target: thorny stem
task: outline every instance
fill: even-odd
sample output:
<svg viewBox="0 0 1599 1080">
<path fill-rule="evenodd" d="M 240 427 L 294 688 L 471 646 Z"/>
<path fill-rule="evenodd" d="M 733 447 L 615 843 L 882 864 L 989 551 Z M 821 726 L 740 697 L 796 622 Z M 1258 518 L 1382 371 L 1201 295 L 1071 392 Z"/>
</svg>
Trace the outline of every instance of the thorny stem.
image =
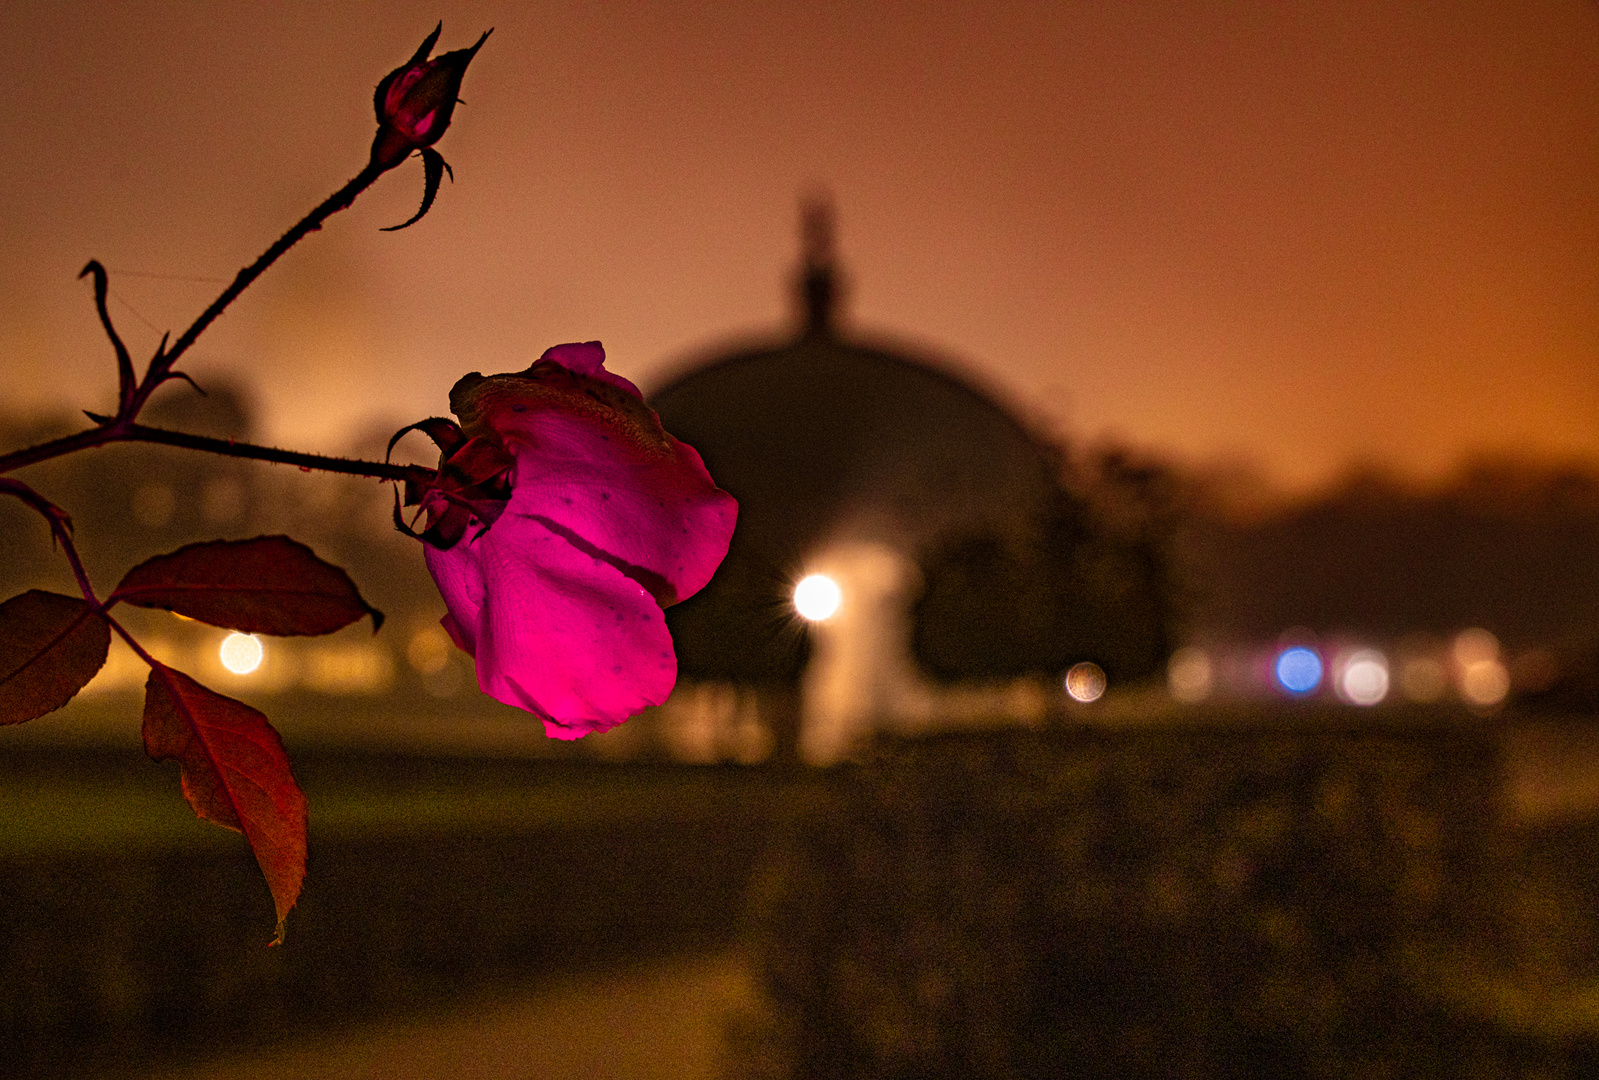
<svg viewBox="0 0 1599 1080">
<path fill-rule="evenodd" d="M 325 456 L 208 437 L 135 424 L 131 425 L 125 438 L 129 441 L 147 442 L 175 446 L 229 456 L 274 462 L 322 471 L 377 478 L 385 480 L 425 482 L 433 478 L 434 470 L 419 466 Z"/>
<path fill-rule="evenodd" d="M 306 235 L 319 229 L 324 221 L 333 214 L 348 207 L 358 195 L 373 183 L 386 170 L 370 161 L 357 175 L 292 227 L 251 264 L 240 270 L 234 280 L 200 315 L 164 355 L 168 365 L 176 361 L 211 323 L 268 267 Z"/>
<path fill-rule="evenodd" d="M 12 495 L 37 511 L 46 519 L 54 539 L 59 542 L 68 560 L 85 600 L 97 608 L 101 607 L 76 550 L 72 537 L 71 519 L 64 510 L 50 502 L 25 483 L 14 479 L 0 478 L 0 493 Z"/>
<path fill-rule="evenodd" d="M 99 446 L 126 438 L 109 427 L 101 426 L 0 456 L 0 474 L 76 451 Z"/>
<path fill-rule="evenodd" d="M 145 442 L 175 446 L 228 456 L 294 465 L 306 469 L 400 481 L 432 479 L 433 470 L 417 466 L 320 455 L 209 437 L 142 425 L 113 423 L 0 456 L 0 474 L 73 452 L 118 442 Z"/>
<path fill-rule="evenodd" d="M 327 218 L 348 206 L 386 170 L 370 161 L 356 176 L 300 220 L 248 266 L 240 270 L 231 284 L 209 305 L 168 349 L 164 339 L 152 358 L 143 379 L 134 387 L 130 360 L 105 308 L 106 272 L 97 262 L 91 262 L 83 273 L 94 276 L 97 305 L 104 328 L 117 353 L 120 379 L 119 406 L 115 417 L 101 418 L 95 428 L 0 456 L 0 474 L 77 451 L 118 442 L 148 442 L 176 446 L 229 456 L 271 461 L 316 470 L 401 481 L 430 479 L 430 469 L 291 451 L 149 427 L 135 423 L 138 414 L 154 390 L 167 379 L 188 377 L 172 370 L 174 364 L 229 305 L 272 264 L 306 235 L 319 229 Z"/>
<path fill-rule="evenodd" d="M 61 541 L 62 548 L 85 600 L 97 608 L 104 610 L 93 589 L 70 535 L 58 532 L 57 536 Z"/>
<path fill-rule="evenodd" d="M 142 660 L 154 670 L 159 666 L 159 662 L 129 634 L 127 630 L 114 618 L 107 613 L 106 617 L 109 624 L 115 631 L 134 652 Z"/>
</svg>

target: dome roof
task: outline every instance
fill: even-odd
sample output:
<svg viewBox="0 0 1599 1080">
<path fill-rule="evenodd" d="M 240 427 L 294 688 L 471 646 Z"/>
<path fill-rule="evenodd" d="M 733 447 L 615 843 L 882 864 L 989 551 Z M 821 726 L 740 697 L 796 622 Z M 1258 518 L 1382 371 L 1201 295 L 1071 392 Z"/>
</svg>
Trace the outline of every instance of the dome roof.
<svg viewBox="0 0 1599 1080">
<path fill-rule="evenodd" d="M 1049 490 L 1054 470 L 1049 455 L 1001 408 L 947 372 L 906 354 L 848 341 L 828 332 L 810 332 L 776 347 L 748 349 L 723 356 L 654 395 L 651 400 L 667 430 L 700 452 L 717 483 L 740 499 L 740 532 L 760 548 L 803 555 L 808 546 L 843 538 L 887 540 L 912 551 L 939 534 L 984 526 L 1001 527 L 1033 509 Z"/>
<path fill-rule="evenodd" d="M 915 557 L 943 536 L 1012 531 L 1027 522 L 1055 487 L 1055 460 L 1005 409 L 952 373 L 948 363 L 864 342 L 839 332 L 835 316 L 838 291 L 826 211 L 813 205 L 806 218 L 806 261 L 797 283 L 802 316 L 797 334 L 706 358 L 687 374 L 650 396 L 666 430 L 698 450 L 715 480 L 739 500 L 741 513 L 731 552 L 704 600 L 689 600 L 673 618 L 685 669 L 693 674 L 701 651 L 693 609 L 743 604 L 767 629 L 747 628 L 768 637 L 786 609 L 788 590 L 807 557 L 834 543 L 853 539 L 886 542 Z M 714 663 L 703 674 L 737 675 Z"/>
</svg>

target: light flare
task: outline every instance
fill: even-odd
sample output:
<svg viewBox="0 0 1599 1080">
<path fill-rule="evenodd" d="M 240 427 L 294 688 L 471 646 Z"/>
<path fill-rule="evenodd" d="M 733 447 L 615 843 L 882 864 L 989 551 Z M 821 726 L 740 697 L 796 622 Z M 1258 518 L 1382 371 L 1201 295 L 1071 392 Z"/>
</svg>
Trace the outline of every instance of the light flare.
<svg viewBox="0 0 1599 1080">
<path fill-rule="evenodd" d="M 224 668 L 236 675 L 248 675 L 258 670 L 264 659 L 264 645 L 256 635 L 237 632 L 231 632 L 222 640 L 219 650 L 220 661 Z"/>
<path fill-rule="evenodd" d="M 842 603 L 842 592 L 836 581 L 824 574 L 811 574 L 800 580 L 795 587 L 793 601 L 796 610 L 801 617 L 812 622 L 823 622 L 836 614 Z"/>
</svg>

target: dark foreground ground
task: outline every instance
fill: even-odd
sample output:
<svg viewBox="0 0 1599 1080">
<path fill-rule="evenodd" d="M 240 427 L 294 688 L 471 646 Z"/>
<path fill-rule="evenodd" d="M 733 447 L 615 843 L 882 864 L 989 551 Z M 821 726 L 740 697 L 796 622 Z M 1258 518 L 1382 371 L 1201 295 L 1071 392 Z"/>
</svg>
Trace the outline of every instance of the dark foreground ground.
<svg viewBox="0 0 1599 1080">
<path fill-rule="evenodd" d="M 241 837 L 194 821 L 170 771 L 125 754 L 35 750 L 8 754 L 0 778 L 0 883 L 8 927 L 0 940 L 0 1076 L 114 1075 L 137 1064 L 202 1055 L 220 1047 L 272 1043 L 375 1017 L 421 1015 L 495 989 L 538 984 L 558 973 L 607 968 L 641 956 L 724 947 L 734 928 L 746 886 L 787 786 L 750 771 L 296 754 L 296 770 L 311 802 L 313 818 L 308 879 L 283 948 L 267 948 L 273 921 L 269 895 Z"/>
<path fill-rule="evenodd" d="M 539 1001 L 559 1015 L 551 986 L 620 987 L 639 970 L 698 970 L 736 947 L 755 989 L 728 1034 L 738 1074 L 756 1077 L 1581 1077 L 1599 1075 L 1599 835 L 1591 814 L 1516 820 L 1506 794 L 1506 722 L 1445 713 L 1379 717 L 1377 723 L 1303 709 L 1290 715 L 1212 716 L 1207 723 L 1000 732 L 884 743 L 868 762 L 819 775 L 755 769 L 537 762 L 296 751 L 296 766 L 313 808 L 311 872 L 285 948 L 265 949 L 273 921 L 265 886 L 238 836 L 193 821 L 170 771 L 123 751 L 11 746 L 0 753 L 0 884 L 8 925 L 0 944 L 0 1076 L 81 1078 L 186 1069 L 220 1051 L 292 1055 L 343 1044 L 342 1031 L 425 1031 L 486 1002 Z"/>
<path fill-rule="evenodd" d="M 198 1062 L 121 1073 L 121 1080 L 439 1080 L 723 1080 L 740 1074 L 727 1038 L 729 1022 L 749 1013 L 754 999 L 753 979 L 739 950 L 675 953 L 642 959 L 622 965 L 555 975 L 538 985 L 512 987 L 452 1002 L 447 1008 L 409 1015 L 377 1018 L 266 1047 L 227 1050 Z"/>
<path fill-rule="evenodd" d="M 753 885 L 748 917 L 768 1008 L 747 1057 L 751 1076 L 1090 1078 L 1599 1077 L 1599 834 L 1591 816 L 1546 814 L 1536 825 L 1518 817 L 1506 784 L 1510 721 L 1417 711 L 1379 715 L 1287 708 L 1171 726 L 947 736 L 884 744 L 869 765 L 835 775 L 820 815 L 773 848 Z"/>
</svg>

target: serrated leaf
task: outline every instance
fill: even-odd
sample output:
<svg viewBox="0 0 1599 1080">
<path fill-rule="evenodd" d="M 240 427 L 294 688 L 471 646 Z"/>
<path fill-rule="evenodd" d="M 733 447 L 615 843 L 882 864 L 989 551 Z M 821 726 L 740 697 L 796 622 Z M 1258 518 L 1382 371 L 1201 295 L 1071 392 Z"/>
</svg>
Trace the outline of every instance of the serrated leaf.
<svg viewBox="0 0 1599 1080">
<path fill-rule="evenodd" d="M 397 231 L 407 228 L 420 220 L 427 214 L 435 200 L 443 175 L 448 171 L 453 183 L 453 171 L 442 156 L 430 147 L 424 147 L 419 151 L 424 164 L 425 180 L 424 193 L 420 208 L 413 217 L 398 225 L 381 229 L 380 231 Z"/>
<path fill-rule="evenodd" d="M 318 558 L 308 547 L 284 536 L 265 536 L 243 541 L 214 541 L 192 544 L 146 561 L 129 571 L 109 600 L 172 611 L 209 624 L 248 633 L 280 635 L 310 635 L 330 633 L 370 614 L 377 629 L 383 614 L 367 604 L 345 571 Z"/>
<path fill-rule="evenodd" d="M 284 920 L 298 898 L 305 874 L 307 823 L 306 799 L 294 778 L 282 740 L 260 711 L 209 689 L 179 671 L 155 662 L 146 686 L 143 735 L 147 754 L 154 760 L 177 760 L 181 765 L 182 792 L 197 816 L 245 834 L 273 896 L 278 922 L 276 941 L 282 941 Z"/>
<path fill-rule="evenodd" d="M 103 613 L 82 599 L 40 590 L 31 590 L 0 604 L 0 724 L 22 723 L 64 706 L 102 667 L 107 656 L 110 638 L 109 622 Z"/>
</svg>

